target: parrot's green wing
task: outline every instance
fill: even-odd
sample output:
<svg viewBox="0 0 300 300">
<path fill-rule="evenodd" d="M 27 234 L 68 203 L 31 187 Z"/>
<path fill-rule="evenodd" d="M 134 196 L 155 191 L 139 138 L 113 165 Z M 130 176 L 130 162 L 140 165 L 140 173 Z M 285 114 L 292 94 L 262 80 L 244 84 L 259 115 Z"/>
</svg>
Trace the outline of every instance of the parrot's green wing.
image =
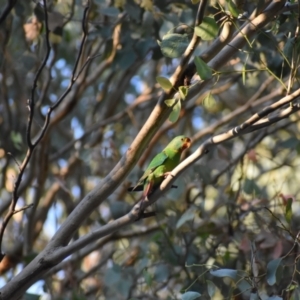
<svg viewBox="0 0 300 300">
<path fill-rule="evenodd" d="M 143 187 L 145 179 L 152 173 L 153 173 L 156 168 L 160 166 L 165 162 L 168 157 L 166 153 L 164 151 L 156 155 L 150 163 L 143 175 L 139 180 L 135 187 L 129 189 L 132 191 L 136 190 L 140 190 Z"/>
<path fill-rule="evenodd" d="M 181 135 L 174 138 L 161 153 L 157 154 L 152 160 L 143 175 L 139 180 L 137 184 L 133 187 L 128 188 L 128 191 L 144 191 L 143 197 L 147 196 L 153 189 L 161 183 L 166 176 L 171 171 L 179 164 L 182 151 L 190 147 L 191 142 L 190 138 Z"/>
<path fill-rule="evenodd" d="M 164 152 L 166 151 L 162 151 L 162 152 L 156 155 L 151 162 L 145 172 L 145 174 L 148 170 L 152 170 L 152 171 L 156 168 L 160 166 L 165 162 L 168 157 L 168 155 Z"/>
</svg>

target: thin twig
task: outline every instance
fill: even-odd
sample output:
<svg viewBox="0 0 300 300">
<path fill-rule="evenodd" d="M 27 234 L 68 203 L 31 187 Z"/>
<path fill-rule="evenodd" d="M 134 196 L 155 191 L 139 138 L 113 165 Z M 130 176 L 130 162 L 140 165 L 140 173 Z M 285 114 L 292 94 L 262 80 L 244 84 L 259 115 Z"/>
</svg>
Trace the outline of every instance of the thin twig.
<svg viewBox="0 0 300 300">
<path fill-rule="evenodd" d="M 40 75 L 45 66 L 49 56 L 51 48 L 50 49 L 49 36 L 48 20 L 47 11 L 47 7 L 46 0 L 43 0 L 45 17 L 46 37 L 47 51 L 44 59 L 38 70 L 33 82 L 33 86 L 31 92 L 31 97 L 28 104 L 29 110 L 29 114 L 26 132 L 26 136 L 28 148 L 26 155 L 19 169 L 20 170 L 14 185 L 13 195 L 9 209 L 1 225 L 0 232 L 0 263 L 5 255 L 2 252 L 2 242 L 5 229 L 14 213 L 15 209 L 18 199 L 18 190 L 24 174 L 26 168 L 30 160 L 36 144 L 32 144 L 31 139 L 31 128 L 34 115 L 34 106 L 35 108 L 34 98 L 35 90 L 37 86 L 37 82 Z"/>
<path fill-rule="evenodd" d="M 13 214 L 15 214 L 25 210 L 33 206 L 35 204 L 32 203 L 30 204 L 25 206 L 19 209 L 13 211 Z"/>
</svg>

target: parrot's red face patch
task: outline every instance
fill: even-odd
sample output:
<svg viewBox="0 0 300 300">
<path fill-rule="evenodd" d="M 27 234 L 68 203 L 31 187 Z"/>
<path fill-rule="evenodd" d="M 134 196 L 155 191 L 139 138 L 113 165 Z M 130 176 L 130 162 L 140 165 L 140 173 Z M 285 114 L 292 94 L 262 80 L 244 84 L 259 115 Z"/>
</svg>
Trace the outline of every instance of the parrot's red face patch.
<svg viewBox="0 0 300 300">
<path fill-rule="evenodd" d="M 184 141 L 182 148 L 182 150 L 184 150 L 190 147 L 191 145 L 191 139 L 187 137 L 186 137 L 184 138 L 183 139 L 183 143 Z"/>
</svg>

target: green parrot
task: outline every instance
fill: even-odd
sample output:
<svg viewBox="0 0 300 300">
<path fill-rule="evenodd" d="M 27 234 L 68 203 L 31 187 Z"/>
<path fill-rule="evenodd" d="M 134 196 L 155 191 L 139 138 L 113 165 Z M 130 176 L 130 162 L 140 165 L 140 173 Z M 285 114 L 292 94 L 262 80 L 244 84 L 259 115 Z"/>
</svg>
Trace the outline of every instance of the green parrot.
<svg viewBox="0 0 300 300">
<path fill-rule="evenodd" d="M 178 165 L 180 161 L 181 153 L 186 149 L 190 147 L 192 141 L 187 137 L 182 135 L 174 138 L 166 147 L 162 152 L 158 154 L 154 157 L 145 171 L 143 175 L 135 186 L 128 189 L 128 191 L 139 191 L 143 190 L 142 201 L 148 197 L 163 181 L 170 172 Z"/>
</svg>

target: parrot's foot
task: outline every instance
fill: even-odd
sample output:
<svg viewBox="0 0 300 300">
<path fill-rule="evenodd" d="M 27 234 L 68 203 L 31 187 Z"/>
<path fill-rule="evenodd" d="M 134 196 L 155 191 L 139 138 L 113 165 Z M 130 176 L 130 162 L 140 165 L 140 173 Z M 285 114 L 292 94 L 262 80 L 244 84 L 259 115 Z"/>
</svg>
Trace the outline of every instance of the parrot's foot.
<svg viewBox="0 0 300 300">
<path fill-rule="evenodd" d="M 171 172 L 167 172 L 163 174 L 164 178 L 165 178 L 170 175 L 173 177 L 174 177 Z"/>
</svg>

